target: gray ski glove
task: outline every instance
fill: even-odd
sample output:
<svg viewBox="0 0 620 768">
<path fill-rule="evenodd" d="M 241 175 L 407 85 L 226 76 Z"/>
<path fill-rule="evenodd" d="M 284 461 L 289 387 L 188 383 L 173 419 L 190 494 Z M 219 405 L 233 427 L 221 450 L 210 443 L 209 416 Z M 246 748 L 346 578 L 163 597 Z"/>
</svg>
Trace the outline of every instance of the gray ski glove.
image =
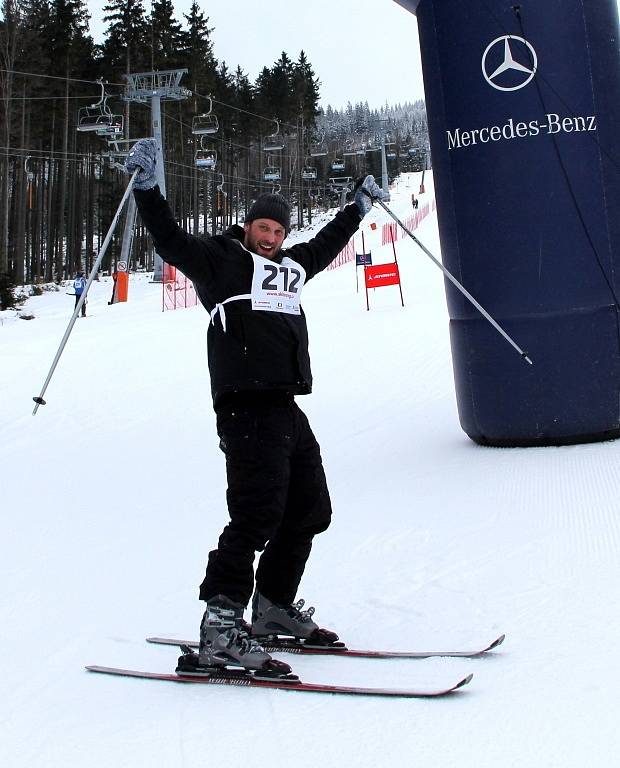
<svg viewBox="0 0 620 768">
<path fill-rule="evenodd" d="M 157 146 L 155 140 L 150 138 L 143 138 L 134 144 L 125 160 L 125 171 L 131 175 L 138 167 L 140 170 L 136 177 L 134 184 L 134 188 L 141 190 L 146 190 L 154 188 L 157 184 L 157 180 L 155 172 L 157 153 Z"/>
<path fill-rule="evenodd" d="M 390 200 L 390 195 L 382 190 L 375 181 L 374 176 L 368 174 L 364 179 L 360 179 L 357 183 L 355 189 L 354 201 L 357 205 L 360 211 L 361 216 L 364 217 L 372 208 L 374 200 L 378 199 L 386 202 Z"/>
</svg>

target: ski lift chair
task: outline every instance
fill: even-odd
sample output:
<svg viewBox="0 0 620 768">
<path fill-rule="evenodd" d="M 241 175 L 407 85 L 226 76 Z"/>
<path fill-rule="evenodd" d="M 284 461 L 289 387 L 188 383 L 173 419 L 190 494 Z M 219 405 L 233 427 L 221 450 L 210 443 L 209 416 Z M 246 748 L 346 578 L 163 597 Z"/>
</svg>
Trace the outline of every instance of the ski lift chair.
<svg viewBox="0 0 620 768">
<path fill-rule="evenodd" d="M 208 95 L 209 107 L 207 111 L 192 118 L 192 132 L 194 135 L 203 136 L 209 134 L 213 134 L 217 133 L 219 129 L 218 117 L 212 112 L 213 104 L 212 98 Z"/>
<path fill-rule="evenodd" d="M 281 151 L 284 147 L 283 141 L 280 139 L 275 139 L 267 138 L 263 148 L 265 152 L 272 152 Z"/>
<path fill-rule="evenodd" d="M 345 177 L 333 177 L 329 178 L 329 182 L 333 190 L 339 192 L 348 189 L 352 187 L 352 177 L 347 176 Z"/>
<path fill-rule="evenodd" d="M 281 151 L 284 147 L 284 142 L 283 138 L 279 133 L 279 121 L 275 120 L 276 125 L 276 129 L 274 133 L 266 137 L 263 148 L 265 152 L 270 152 Z"/>
<path fill-rule="evenodd" d="M 122 115 L 110 115 L 111 119 L 108 125 L 102 126 L 95 131 L 97 135 L 108 140 L 113 139 L 116 137 L 123 135 L 124 119 Z"/>
<path fill-rule="evenodd" d="M 323 157 L 327 155 L 326 148 L 322 145 L 318 144 L 311 147 L 310 152 L 310 157 Z"/>
<path fill-rule="evenodd" d="M 107 97 L 102 79 L 97 81 L 101 88 L 101 93 L 99 101 L 88 106 L 82 107 L 78 110 L 78 115 L 77 128 L 78 132 L 86 132 L 109 133 L 118 123 L 120 118 L 121 127 L 120 132 L 122 132 L 122 117 L 113 115 L 110 109 L 107 105 Z"/>
<path fill-rule="evenodd" d="M 203 170 L 211 170 L 215 168 L 217 164 L 217 152 L 212 149 L 206 149 L 202 148 L 195 151 L 194 161 L 196 168 Z"/>
<path fill-rule="evenodd" d="M 317 169 L 312 166 L 304 166 L 302 169 L 301 176 L 303 180 L 313 180 L 317 179 Z"/>
<path fill-rule="evenodd" d="M 336 172 L 345 171 L 345 163 L 344 159 L 339 158 L 335 158 L 331 164 L 331 170 Z"/>
<path fill-rule="evenodd" d="M 195 135 L 201 135 L 214 134 L 218 132 L 219 128 L 218 117 L 214 114 L 206 113 L 204 114 L 197 115 L 192 118 L 192 133 Z"/>
<path fill-rule="evenodd" d="M 265 166 L 263 173 L 263 177 L 264 181 L 281 181 L 281 171 L 279 167 L 271 166 Z"/>
<path fill-rule="evenodd" d="M 100 136 L 119 134 L 123 132 L 123 117 L 120 115 L 114 115 L 108 111 L 103 111 L 94 105 L 80 108 L 78 112 L 78 121 L 77 128 L 78 132 L 95 132 Z"/>
</svg>

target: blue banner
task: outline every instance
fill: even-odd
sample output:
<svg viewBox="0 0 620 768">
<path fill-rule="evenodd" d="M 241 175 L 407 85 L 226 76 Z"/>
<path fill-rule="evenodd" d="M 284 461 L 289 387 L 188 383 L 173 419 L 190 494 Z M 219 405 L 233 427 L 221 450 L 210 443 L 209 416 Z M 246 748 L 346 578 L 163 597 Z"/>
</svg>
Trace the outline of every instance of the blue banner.
<svg viewBox="0 0 620 768">
<path fill-rule="evenodd" d="M 366 253 L 361 253 L 363 254 L 356 253 L 356 266 L 363 266 L 372 264 L 372 259 L 371 252 Z"/>
<path fill-rule="evenodd" d="M 529 367 L 449 282 L 446 286 L 458 407 L 462 428 L 477 443 L 496 445 L 550 445 L 601 439 L 620 436 L 620 152 L 620 66 L 617 0 L 523 0 L 518 5 L 508 0 L 396 0 L 417 14 L 419 29 L 443 262 L 531 357 L 535 365 Z"/>
</svg>

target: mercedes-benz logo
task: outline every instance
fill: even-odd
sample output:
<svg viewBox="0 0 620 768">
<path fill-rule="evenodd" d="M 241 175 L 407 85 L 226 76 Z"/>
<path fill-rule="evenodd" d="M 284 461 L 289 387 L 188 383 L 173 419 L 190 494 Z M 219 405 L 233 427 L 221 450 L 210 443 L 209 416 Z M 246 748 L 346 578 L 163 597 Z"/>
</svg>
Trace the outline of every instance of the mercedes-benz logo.
<svg viewBox="0 0 620 768">
<path fill-rule="evenodd" d="M 494 40 L 487 46 L 482 57 L 482 72 L 487 82 L 494 88 L 504 91 L 513 91 L 522 88 L 532 80 L 536 72 L 537 66 L 537 55 L 531 44 L 522 37 L 511 35 L 505 35 Z"/>
</svg>

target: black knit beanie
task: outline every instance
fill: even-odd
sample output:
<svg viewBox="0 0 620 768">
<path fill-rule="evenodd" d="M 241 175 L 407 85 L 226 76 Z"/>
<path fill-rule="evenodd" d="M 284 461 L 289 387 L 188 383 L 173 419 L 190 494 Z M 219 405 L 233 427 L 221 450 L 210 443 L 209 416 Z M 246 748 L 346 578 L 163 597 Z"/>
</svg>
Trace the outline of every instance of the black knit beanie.
<svg viewBox="0 0 620 768">
<path fill-rule="evenodd" d="M 259 196 L 250 209 L 245 219 L 245 224 L 261 218 L 270 219 L 275 221 L 283 226 L 287 235 L 290 233 L 290 220 L 291 210 L 289 204 L 281 195 L 272 193 L 266 193 Z"/>
</svg>

